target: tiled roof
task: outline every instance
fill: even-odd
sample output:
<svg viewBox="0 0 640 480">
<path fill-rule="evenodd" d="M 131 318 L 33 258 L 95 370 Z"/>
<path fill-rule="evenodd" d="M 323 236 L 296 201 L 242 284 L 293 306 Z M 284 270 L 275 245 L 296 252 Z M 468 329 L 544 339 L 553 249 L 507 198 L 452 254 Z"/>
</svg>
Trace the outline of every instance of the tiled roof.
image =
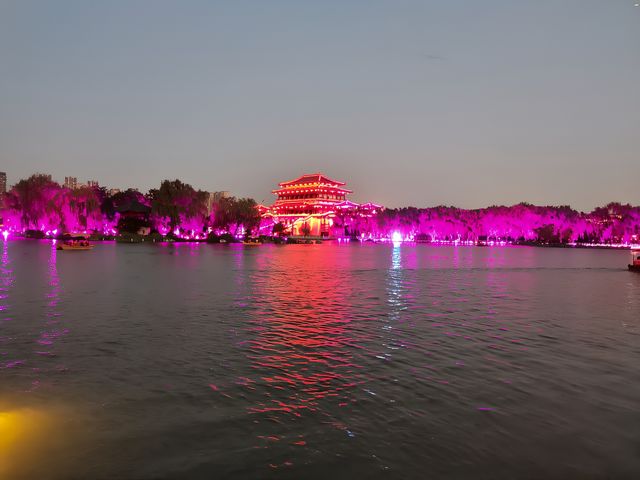
<svg viewBox="0 0 640 480">
<path fill-rule="evenodd" d="M 285 186 L 301 184 L 308 184 L 321 183 L 337 185 L 346 185 L 346 183 L 344 182 L 333 180 L 323 174 L 319 173 L 312 174 L 306 174 L 294 180 L 289 181 L 278 184 L 283 187 Z"/>
</svg>

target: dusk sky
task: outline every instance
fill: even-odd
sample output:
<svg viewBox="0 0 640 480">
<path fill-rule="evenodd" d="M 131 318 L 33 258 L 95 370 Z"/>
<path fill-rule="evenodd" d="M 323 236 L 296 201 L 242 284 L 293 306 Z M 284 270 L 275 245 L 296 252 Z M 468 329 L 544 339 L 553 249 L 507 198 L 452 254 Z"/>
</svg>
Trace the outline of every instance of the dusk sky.
<svg viewBox="0 0 640 480">
<path fill-rule="evenodd" d="M 271 204 L 276 183 L 318 171 L 347 182 L 355 201 L 372 201 L 389 206 L 432 206 L 442 204 L 471 208 L 525 201 L 538 204 L 569 204 L 584 211 L 612 200 L 640 204 L 640 9 L 634 0 L 391 0 L 121 1 L 54 1 L 0 0 L 0 170 L 7 172 L 9 185 L 34 172 L 50 173 L 61 183 L 67 174 L 82 180 L 95 179 L 107 187 L 148 189 L 166 178 L 179 178 L 203 190 L 224 190 Z"/>
</svg>

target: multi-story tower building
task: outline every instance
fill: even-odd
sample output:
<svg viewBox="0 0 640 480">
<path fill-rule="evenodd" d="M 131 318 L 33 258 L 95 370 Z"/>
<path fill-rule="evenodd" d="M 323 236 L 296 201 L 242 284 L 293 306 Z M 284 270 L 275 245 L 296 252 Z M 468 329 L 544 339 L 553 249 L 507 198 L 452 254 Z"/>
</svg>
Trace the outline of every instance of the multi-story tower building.
<svg viewBox="0 0 640 480">
<path fill-rule="evenodd" d="M 302 235 L 307 236 L 330 237 L 334 235 L 352 234 L 351 229 L 347 228 L 352 219 L 357 218 L 361 220 L 371 218 L 383 207 L 372 203 L 360 204 L 352 202 L 345 197 L 353 192 L 345 188 L 346 183 L 334 180 L 320 173 L 304 175 L 294 180 L 280 183 L 279 188 L 272 191 L 278 198 L 270 208 L 259 204 L 258 208 L 263 219 L 263 226 L 268 228 L 270 223 L 281 223 L 289 234 L 296 236 Z"/>
<path fill-rule="evenodd" d="M 353 191 L 343 188 L 346 183 L 330 179 L 322 174 L 308 174 L 291 181 L 279 183 L 280 188 L 272 191 L 279 197 L 271 209 L 281 215 L 292 216 L 304 216 L 323 213 L 335 210 L 335 206 L 346 200 L 346 195 Z"/>
<path fill-rule="evenodd" d="M 64 187 L 68 188 L 73 190 L 77 188 L 78 184 L 77 181 L 77 177 L 66 176 L 64 182 Z"/>
<path fill-rule="evenodd" d="M 346 195 L 353 192 L 345 188 L 346 182 L 333 180 L 320 173 L 304 175 L 294 180 L 280 183 L 278 189 L 272 191 L 278 197 L 276 201 L 269 209 L 269 215 L 289 228 L 294 235 L 308 234 L 316 236 L 329 236 L 334 217 L 338 206 L 346 202 Z"/>
</svg>

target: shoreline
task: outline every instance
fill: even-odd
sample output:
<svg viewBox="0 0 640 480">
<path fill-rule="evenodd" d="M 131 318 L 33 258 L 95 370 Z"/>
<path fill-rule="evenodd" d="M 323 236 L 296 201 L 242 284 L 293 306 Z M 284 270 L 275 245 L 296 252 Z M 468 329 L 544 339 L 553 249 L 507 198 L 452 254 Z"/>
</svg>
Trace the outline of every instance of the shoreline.
<svg viewBox="0 0 640 480">
<path fill-rule="evenodd" d="M 546 244 L 534 242 L 521 242 L 488 244 L 468 242 L 448 242 L 444 241 L 428 242 L 409 240 L 395 242 L 389 239 L 370 239 L 362 240 L 350 238 L 327 238 L 323 239 L 311 237 L 290 237 L 286 238 L 272 237 L 266 237 L 258 243 L 247 245 L 240 240 L 230 241 L 210 241 L 206 239 L 188 239 L 168 237 L 148 236 L 126 237 L 98 235 L 97 238 L 89 236 L 88 241 L 95 243 L 142 244 L 183 244 L 190 243 L 220 245 L 240 245 L 249 246 L 274 245 L 318 245 L 326 243 L 339 244 L 365 244 L 420 245 L 440 247 L 444 246 L 490 248 L 517 247 L 551 248 L 562 249 L 588 249 L 611 250 L 629 250 L 640 247 L 640 245 L 606 244 Z M 31 241 L 64 241 L 63 236 L 37 238 L 21 235 L 14 235 L 4 241 L 26 240 Z"/>
</svg>

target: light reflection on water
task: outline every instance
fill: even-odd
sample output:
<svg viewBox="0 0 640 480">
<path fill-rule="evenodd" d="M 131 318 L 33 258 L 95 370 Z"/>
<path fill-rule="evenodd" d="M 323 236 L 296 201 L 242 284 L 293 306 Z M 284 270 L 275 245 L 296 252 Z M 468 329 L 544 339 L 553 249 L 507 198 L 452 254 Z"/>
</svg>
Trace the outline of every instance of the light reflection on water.
<svg viewBox="0 0 640 480">
<path fill-rule="evenodd" d="M 4 323 L 12 320 L 10 296 L 14 281 L 13 276 L 13 272 L 9 255 L 9 244 L 6 240 L 2 242 L 2 255 L 0 269 L 0 326 Z M 11 340 L 6 333 L 6 329 L 0 327 L 0 369 L 5 368 L 10 368 L 20 364 L 21 360 L 11 359 L 7 359 L 8 353 L 5 349 L 5 345 Z"/>
<path fill-rule="evenodd" d="M 41 330 L 39 338 L 35 341 L 38 345 L 36 352 L 38 355 L 49 356 L 54 355 L 53 350 L 54 344 L 58 338 L 68 333 L 68 331 L 60 327 L 58 307 L 60 290 L 60 282 L 57 267 L 57 255 L 56 242 L 52 241 L 50 249 L 50 257 L 48 263 L 48 275 L 47 290 L 45 294 L 46 300 L 46 305 L 43 329 Z"/>
<path fill-rule="evenodd" d="M 13 283 L 13 273 L 11 268 L 8 249 L 9 247 L 9 242 L 3 240 L 2 245 L 2 256 L 0 262 L 0 311 L 3 317 L 0 317 L 0 321 L 5 321 L 10 320 L 9 311 L 10 306 L 9 303 L 10 290 Z"/>
<path fill-rule="evenodd" d="M 625 271 L 626 252 L 509 248 L 432 247 L 421 245 L 308 245 L 245 247 L 238 245 L 100 245 L 91 252 L 66 254 L 47 242 L 12 242 L 2 244 L 0 287 L 0 401 L 5 425 L 24 423 L 29 442 L 67 461 L 50 468 L 46 454 L 15 455 L 19 441 L 7 434 L 0 446 L 6 458 L 13 458 L 13 472 L 49 472 L 49 478 L 328 478 L 422 478 L 427 470 L 434 478 L 584 477 L 592 474 L 631 478 L 640 468 L 636 452 L 640 430 L 629 428 L 637 418 L 640 379 L 635 360 L 638 355 L 637 326 L 640 315 L 640 277 Z M 56 433 L 73 427 L 77 433 L 70 442 Z"/>
<path fill-rule="evenodd" d="M 351 319 L 348 313 L 349 297 L 353 290 L 348 270 L 331 273 L 326 271 L 320 257 L 300 255 L 291 259 L 283 258 L 277 263 L 269 259 L 250 275 L 252 287 L 247 303 L 251 305 L 248 350 L 247 355 L 254 373 L 248 378 L 246 386 L 266 393 L 257 403 L 248 405 L 247 411 L 258 425 L 267 424 L 265 431 L 258 427 L 257 444 L 258 448 L 269 448 L 273 442 L 283 441 L 295 447 L 305 447 L 312 433 L 295 425 L 298 421 L 313 418 L 317 423 L 327 425 L 346 435 L 353 435 L 349 425 L 343 421 L 341 410 L 348 408 L 357 401 L 353 393 L 363 382 L 361 368 L 354 360 L 353 352 L 358 346 L 350 327 Z M 273 468 L 285 468 L 293 464 L 292 459 L 284 458 L 280 461 L 269 463 Z M 314 271 L 315 275 L 300 275 L 300 261 L 306 262 L 305 268 Z M 288 423 L 295 424 L 283 430 L 280 426 Z M 275 424 L 278 428 L 268 427 Z"/>
<path fill-rule="evenodd" d="M 79 411 L 66 407 L 62 408 L 50 405 L 43 407 L 7 407 L 4 402 L 0 402 L 0 480 L 10 480 L 56 478 L 70 478 L 76 469 L 68 455 L 70 451 L 77 448 L 80 442 L 87 442 L 87 436 L 79 428 L 78 421 L 68 421 L 69 418 L 80 417 Z"/>
</svg>

